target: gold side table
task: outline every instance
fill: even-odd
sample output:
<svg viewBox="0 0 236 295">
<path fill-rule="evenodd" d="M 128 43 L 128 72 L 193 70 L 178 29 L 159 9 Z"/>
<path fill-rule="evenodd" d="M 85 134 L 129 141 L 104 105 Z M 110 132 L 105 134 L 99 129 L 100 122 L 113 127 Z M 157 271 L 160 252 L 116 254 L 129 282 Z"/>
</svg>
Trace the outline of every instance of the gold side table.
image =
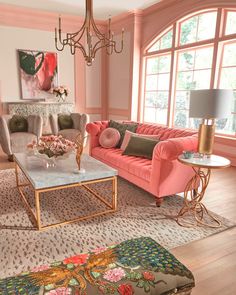
<svg viewBox="0 0 236 295">
<path fill-rule="evenodd" d="M 221 222 L 208 211 L 206 207 L 202 202 L 203 198 L 209 182 L 211 173 L 211 169 L 217 169 L 226 168 L 230 166 L 230 161 L 223 157 L 212 155 L 207 158 L 194 157 L 190 159 L 185 159 L 182 154 L 178 157 L 178 161 L 185 165 L 191 166 L 194 171 L 194 175 L 187 184 L 184 193 L 184 203 L 182 208 L 179 212 L 176 218 L 177 223 L 182 226 L 188 227 L 199 226 L 199 225 L 208 226 L 214 228 L 221 227 Z M 193 218 L 190 220 L 186 220 L 186 215 L 192 215 Z"/>
</svg>

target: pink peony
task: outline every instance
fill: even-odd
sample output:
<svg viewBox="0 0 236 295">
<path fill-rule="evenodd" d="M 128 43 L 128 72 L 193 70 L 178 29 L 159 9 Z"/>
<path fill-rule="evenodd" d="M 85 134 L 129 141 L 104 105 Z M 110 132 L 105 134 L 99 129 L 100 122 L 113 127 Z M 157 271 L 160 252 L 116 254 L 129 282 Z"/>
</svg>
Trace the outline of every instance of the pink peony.
<svg viewBox="0 0 236 295">
<path fill-rule="evenodd" d="M 71 293 L 71 289 L 63 287 L 59 288 L 58 288 L 50 291 L 45 294 L 49 295 L 70 295 Z"/>
<path fill-rule="evenodd" d="M 107 281 L 113 282 L 115 283 L 119 281 L 124 277 L 125 277 L 126 273 L 125 272 L 122 268 L 113 268 L 115 269 L 111 269 L 106 272 L 105 273 L 103 277 L 105 278 L 103 279 L 109 280 Z"/>
</svg>

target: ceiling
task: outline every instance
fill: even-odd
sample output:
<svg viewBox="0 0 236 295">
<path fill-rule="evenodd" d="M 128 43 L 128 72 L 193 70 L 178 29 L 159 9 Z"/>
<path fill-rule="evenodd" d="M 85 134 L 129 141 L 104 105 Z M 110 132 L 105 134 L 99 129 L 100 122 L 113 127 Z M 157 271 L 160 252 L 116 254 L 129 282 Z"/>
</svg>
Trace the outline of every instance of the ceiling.
<svg viewBox="0 0 236 295">
<path fill-rule="evenodd" d="M 8 4 L 43 10 L 57 12 L 63 14 L 63 13 L 84 16 L 85 4 L 85 0 L 0 0 L 0 3 Z M 94 17 L 97 19 L 108 19 L 109 15 L 112 17 L 128 11 L 131 11 L 135 9 L 142 9 L 162 1 L 163 0 L 93 0 L 94 12 Z"/>
</svg>

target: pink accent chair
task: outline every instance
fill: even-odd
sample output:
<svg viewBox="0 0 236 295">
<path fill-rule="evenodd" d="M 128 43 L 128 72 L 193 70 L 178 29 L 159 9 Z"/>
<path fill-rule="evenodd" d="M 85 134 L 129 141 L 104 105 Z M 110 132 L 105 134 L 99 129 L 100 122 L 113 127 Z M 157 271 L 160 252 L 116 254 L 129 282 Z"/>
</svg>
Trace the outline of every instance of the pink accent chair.
<svg viewBox="0 0 236 295">
<path fill-rule="evenodd" d="M 161 141 L 157 145 L 154 150 L 152 160 L 131 156 L 122 155 L 122 151 L 118 148 L 113 148 L 109 149 L 103 148 L 99 145 L 99 136 L 102 131 L 108 127 L 108 121 L 98 121 L 87 124 L 86 129 L 90 136 L 90 155 L 95 158 L 118 170 L 119 176 L 120 176 L 131 182 L 147 191 L 156 197 L 156 202 L 159 207 L 164 197 L 183 192 L 187 183 L 194 174 L 192 168 L 182 164 L 177 160 L 178 156 L 185 150 L 189 150 L 196 151 L 198 143 L 197 133 L 191 130 L 170 128 L 157 125 L 138 123 L 137 133 L 142 134 L 153 134 L 158 135 Z"/>
</svg>

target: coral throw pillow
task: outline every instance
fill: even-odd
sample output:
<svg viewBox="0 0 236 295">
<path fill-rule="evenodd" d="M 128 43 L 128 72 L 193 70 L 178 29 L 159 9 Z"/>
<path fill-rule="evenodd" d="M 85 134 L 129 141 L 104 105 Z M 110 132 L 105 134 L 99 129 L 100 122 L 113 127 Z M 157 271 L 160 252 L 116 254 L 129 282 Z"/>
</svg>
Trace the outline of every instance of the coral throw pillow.
<svg viewBox="0 0 236 295">
<path fill-rule="evenodd" d="M 99 138 L 99 142 L 102 147 L 105 148 L 113 148 L 117 146 L 120 140 L 120 134 L 118 130 L 114 128 L 105 128 L 107 129 L 103 130 Z"/>
<path fill-rule="evenodd" d="M 131 132 L 127 130 L 126 130 L 124 138 L 121 146 L 120 149 L 124 151 L 126 148 L 130 140 L 131 136 L 136 136 L 140 137 L 147 138 L 155 140 L 160 140 L 158 135 L 154 135 L 140 134 Z"/>
</svg>

